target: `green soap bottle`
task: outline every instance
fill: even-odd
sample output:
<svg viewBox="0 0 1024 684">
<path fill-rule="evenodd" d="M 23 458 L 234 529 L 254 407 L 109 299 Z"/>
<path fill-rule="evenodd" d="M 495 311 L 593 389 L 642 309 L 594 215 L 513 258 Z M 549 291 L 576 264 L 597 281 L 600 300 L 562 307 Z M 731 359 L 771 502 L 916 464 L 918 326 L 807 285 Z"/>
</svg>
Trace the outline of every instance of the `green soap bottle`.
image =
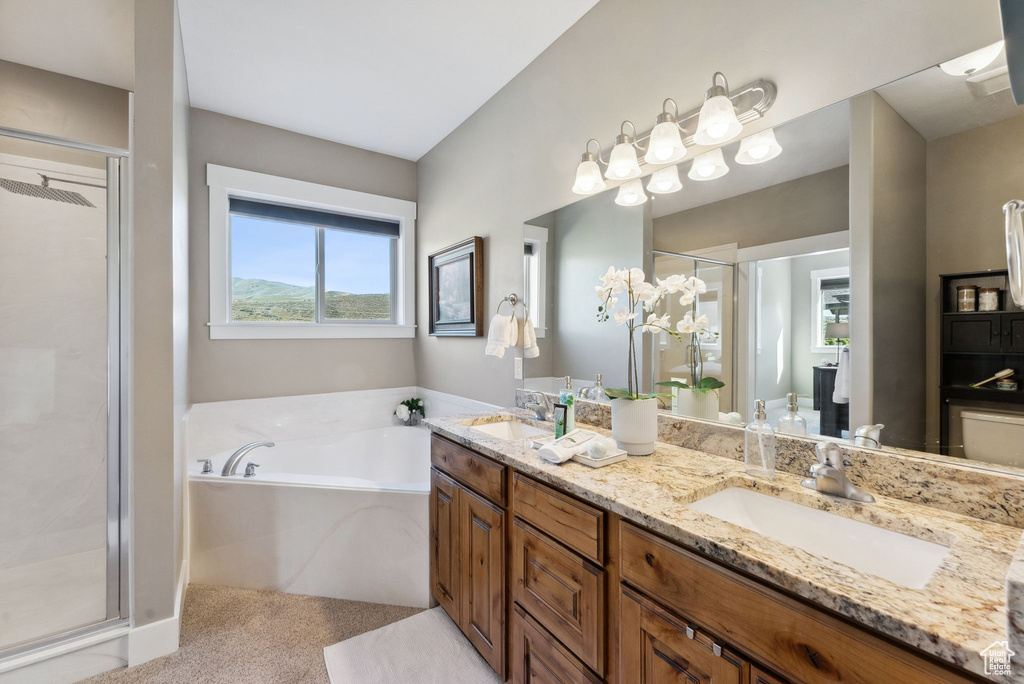
<svg viewBox="0 0 1024 684">
<path fill-rule="evenodd" d="M 565 429 L 565 433 L 571 432 L 574 428 L 574 398 L 572 389 L 570 376 L 564 376 L 565 383 L 564 387 L 559 394 L 559 403 L 566 405 Z"/>
</svg>

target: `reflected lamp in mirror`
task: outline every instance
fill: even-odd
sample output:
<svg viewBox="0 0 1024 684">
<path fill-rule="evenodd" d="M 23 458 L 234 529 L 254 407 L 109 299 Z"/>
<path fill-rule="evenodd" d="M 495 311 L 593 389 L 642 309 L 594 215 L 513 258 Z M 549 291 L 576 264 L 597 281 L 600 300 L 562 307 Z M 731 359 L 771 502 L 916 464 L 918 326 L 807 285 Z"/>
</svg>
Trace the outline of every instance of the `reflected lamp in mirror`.
<svg viewBox="0 0 1024 684">
<path fill-rule="evenodd" d="M 741 140 L 739 150 L 735 158 L 736 163 L 750 165 L 763 163 L 775 158 L 781 154 L 782 149 L 777 141 L 773 129 L 769 128 Z"/>
<path fill-rule="evenodd" d="M 742 126 L 737 117 L 734 105 L 729 96 L 728 83 L 724 75 L 720 72 L 716 72 L 713 77 L 713 85 L 707 92 L 699 114 L 697 129 L 694 135 L 694 142 L 701 145 L 712 145 L 721 144 L 738 136 L 742 130 Z"/>
<path fill-rule="evenodd" d="M 678 167 L 674 165 L 659 170 L 652 174 L 647 185 L 647 190 L 654 194 L 667 194 L 676 192 L 682 189 L 682 185 L 679 178 Z"/>
<path fill-rule="evenodd" d="M 619 187 L 615 200 L 615 203 L 621 206 L 637 206 L 642 204 L 648 199 L 644 192 L 642 183 L 640 179 L 635 179 Z"/>
<path fill-rule="evenodd" d="M 682 140 L 679 127 L 677 123 L 678 109 L 675 101 L 671 98 L 667 98 L 663 104 L 663 111 L 657 118 L 657 122 L 650 135 L 648 146 L 644 159 L 648 164 L 656 165 L 673 163 L 685 158 L 687 151 Z M 671 102 L 674 112 L 667 111 L 667 105 Z"/>
<path fill-rule="evenodd" d="M 849 339 L 850 335 L 850 326 L 849 322 L 831 322 L 826 324 L 825 335 L 826 341 L 833 340 Z M 842 345 L 836 344 L 837 354 L 836 359 L 838 363 Z"/>
<path fill-rule="evenodd" d="M 575 194 L 588 195 L 603 191 L 606 185 L 597 162 L 597 156 L 589 150 L 590 142 L 598 143 L 598 148 L 600 152 L 600 144 L 595 138 L 587 141 L 587 151 L 581 156 L 581 161 L 577 168 L 575 182 L 572 189 Z"/>
<path fill-rule="evenodd" d="M 623 122 L 620 128 L 620 134 L 616 138 L 605 173 L 605 177 L 612 180 L 624 180 L 637 178 L 642 174 L 633 142 L 635 135 L 635 126 L 628 120 Z M 623 129 L 627 123 L 633 131 L 633 136 L 626 134 Z"/>
<path fill-rule="evenodd" d="M 993 44 L 946 62 L 940 63 L 939 68 L 948 75 L 956 77 L 969 76 L 991 64 L 1000 54 L 1004 46 L 1004 41 L 999 41 Z"/>
<path fill-rule="evenodd" d="M 688 177 L 693 180 L 701 181 L 712 180 L 719 178 L 727 174 L 729 169 L 725 162 L 721 149 L 719 148 L 702 154 L 695 158 L 688 173 Z"/>
</svg>

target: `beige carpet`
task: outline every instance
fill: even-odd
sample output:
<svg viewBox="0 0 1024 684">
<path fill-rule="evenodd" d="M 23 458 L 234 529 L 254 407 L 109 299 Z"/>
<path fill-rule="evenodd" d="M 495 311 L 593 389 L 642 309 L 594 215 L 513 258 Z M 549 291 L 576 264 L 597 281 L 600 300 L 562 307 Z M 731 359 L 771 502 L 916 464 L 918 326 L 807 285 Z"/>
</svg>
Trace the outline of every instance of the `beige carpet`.
<svg viewBox="0 0 1024 684">
<path fill-rule="evenodd" d="M 324 649 L 324 657 L 332 684 L 501 684 L 501 681 L 454 624 L 440 606 L 374 631 L 357 636 Z"/>
<path fill-rule="evenodd" d="M 325 684 L 329 681 L 324 663 L 323 648 L 331 644 L 376 629 L 419 613 L 420 609 L 270 592 L 190 584 L 186 595 L 179 652 L 132 668 L 117 670 L 86 680 L 90 684 L 175 684 L 198 683 L 208 684 L 312 683 Z"/>
</svg>

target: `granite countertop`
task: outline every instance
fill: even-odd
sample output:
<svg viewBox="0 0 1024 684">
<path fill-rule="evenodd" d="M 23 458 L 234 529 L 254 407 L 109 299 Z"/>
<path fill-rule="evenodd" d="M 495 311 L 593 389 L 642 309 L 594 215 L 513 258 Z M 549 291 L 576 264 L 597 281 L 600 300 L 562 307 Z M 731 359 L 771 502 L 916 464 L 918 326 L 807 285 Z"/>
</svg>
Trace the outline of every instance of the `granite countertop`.
<svg viewBox="0 0 1024 684">
<path fill-rule="evenodd" d="M 510 409 L 481 414 L 427 419 L 430 430 L 603 508 L 703 554 L 964 669 L 983 674 L 981 651 L 996 641 L 1007 640 L 1007 577 L 1022 534 L 1020 529 L 876 494 L 876 503 L 864 504 L 823 495 L 800 486 L 800 477 L 780 472 L 771 481 L 745 475 L 742 462 L 659 442 L 654 454 L 595 469 L 573 462 L 555 466 L 539 460 L 529 440 L 505 441 L 472 429 L 472 425 L 514 418 L 549 429 L 551 424 L 537 423 L 528 410 Z M 947 546 L 951 550 L 923 589 L 911 589 L 779 542 L 720 519 L 691 510 L 686 505 L 730 486 L 740 486 Z M 609 431 L 589 426 L 584 427 L 609 435 Z"/>
</svg>

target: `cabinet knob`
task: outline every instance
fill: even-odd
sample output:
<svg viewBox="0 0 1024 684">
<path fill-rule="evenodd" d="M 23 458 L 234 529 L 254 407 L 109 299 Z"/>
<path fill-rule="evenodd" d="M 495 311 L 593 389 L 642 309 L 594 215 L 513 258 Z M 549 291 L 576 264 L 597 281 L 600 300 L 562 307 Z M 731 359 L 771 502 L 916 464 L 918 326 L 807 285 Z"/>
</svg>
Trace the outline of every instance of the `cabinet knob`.
<svg viewBox="0 0 1024 684">
<path fill-rule="evenodd" d="M 645 559 L 649 566 L 654 567 L 654 558 L 652 554 L 648 553 L 646 554 L 645 555 Z"/>
</svg>

